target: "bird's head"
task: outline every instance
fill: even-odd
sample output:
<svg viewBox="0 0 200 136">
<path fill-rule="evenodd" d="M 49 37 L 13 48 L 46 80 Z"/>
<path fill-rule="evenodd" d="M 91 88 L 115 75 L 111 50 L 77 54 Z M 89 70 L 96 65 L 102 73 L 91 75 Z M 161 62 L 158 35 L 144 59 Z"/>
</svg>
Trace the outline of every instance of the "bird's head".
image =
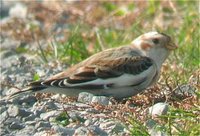
<svg viewBox="0 0 200 136">
<path fill-rule="evenodd" d="M 133 41 L 132 44 L 135 47 L 133 48 L 138 48 L 143 54 L 151 58 L 155 61 L 156 61 L 160 64 L 162 64 L 172 50 L 176 49 L 177 47 L 173 42 L 170 36 L 167 35 L 163 33 L 155 32 L 149 32 L 140 36 Z"/>
<path fill-rule="evenodd" d="M 150 50 L 154 48 L 164 48 L 168 50 L 173 50 L 177 48 L 177 47 L 173 42 L 170 36 L 167 35 L 163 33 L 155 32 L 150 32 L 146 33 L 142 35 L 137 38 L 132 42 L 134 46 L 143 50 L 146 51 Z"/>
</svg>

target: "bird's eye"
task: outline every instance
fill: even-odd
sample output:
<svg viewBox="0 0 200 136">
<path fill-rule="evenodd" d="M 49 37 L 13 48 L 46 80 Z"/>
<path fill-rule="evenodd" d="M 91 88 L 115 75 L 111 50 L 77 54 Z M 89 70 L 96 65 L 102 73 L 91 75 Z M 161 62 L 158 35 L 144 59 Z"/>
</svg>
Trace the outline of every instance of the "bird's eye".
<svg viewBox="0 0 200 136">
<path fill-rule="evenodd" d="M 154 44 L 158 44 L 159 43 L 159 39 L 156 38 L 152 40 Z"/>
</svg>

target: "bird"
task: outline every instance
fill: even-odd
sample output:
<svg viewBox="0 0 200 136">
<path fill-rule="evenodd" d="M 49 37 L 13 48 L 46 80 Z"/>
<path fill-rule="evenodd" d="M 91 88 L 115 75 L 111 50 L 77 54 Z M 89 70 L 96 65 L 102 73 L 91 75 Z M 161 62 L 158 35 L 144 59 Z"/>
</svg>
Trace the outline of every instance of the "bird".
<svg viewBox="0 0 200 136">
<path fill-rule="evenodd" d="M 55 93 L 64 94 L 68 96 L 78 96 L 82 92 L 86 92 L 91 93 L 98 96 L 102 96 L 113 97 L 117 99 L 121 99 L 133 96 L 143 91 L 147 88 L 153 85 L 157 82 L 159 78 L 162 65 L 165 61 L 169 55 L 171 51 L 176 49 L 177 47 L 172 40 L 172 38 L 166 34 L 159 32 L 155 31 L 151 31 L 141 35 L 134 40 L 129 44 L 126 45 L 108 49 L 106 49 L 93 55 L 79 63 L 45 80 L 32 82 L 28 84 L 25 88 L 11 95 L 10 98 L 16 97 L 25 94 L 41 92 L 42 93 Z"/>
</svg>

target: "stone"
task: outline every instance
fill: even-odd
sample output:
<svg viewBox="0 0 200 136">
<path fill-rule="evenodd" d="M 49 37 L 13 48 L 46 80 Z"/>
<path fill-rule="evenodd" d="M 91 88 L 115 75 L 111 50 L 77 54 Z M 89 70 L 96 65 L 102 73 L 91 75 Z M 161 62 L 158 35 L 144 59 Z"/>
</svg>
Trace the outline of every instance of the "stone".
<svg viewBox="0 0 200 136">
<path fill-rule="evenodd" d="M 28 121 L 32 121 L 37 117 L 33 114 L 32 114 L 28 116 L 24 118 L 23 117 L 23 121 L 26 121 L 24 122 Z"/>
<path fill-rule="evenodd" d="M 102 123 L 99 125 L 100 129 L 101 129 L 107 132 L 108 133 L 118 133 L 123 132 L 125 127 L 122 123 L 114 121 L 107 121 L 103 123 Z"/>
<path fill-rule="evenodd" d="M 11 123 L 9 127 L 11 129 L 20 129 L 24 128 L 24 124 L 23 126 L 19 121 L 15 121 Z"/>
<path fill-rule="evenodd" d="M 36 129 L 41 128 L 50 128 L 51 126 L 49 122 L 39 121 L 41 122 L 36 123 L 35 127 Z"/>
<path fill-rule="evenodd" d="M 90 93 L 85 92 L 81 92 L 78 96 L 78 101 L 80 102 L 87 103 L 91 103 L 92 99 L 94 95 Z"/>
<path fill-rule="evenodd" d="M 62 127 L 63 126 L 53 125 L 52 128 L 55 132 L 62 136 L 66 136 L 67 135 L 72 136 L 74 134 L 75 130 L 74 128 Z"/>
<path fill-rule="evenodd" d="M 147 128 L 151 129 L 157 125 L 157 122 L 155 120 L 151 119 L 149 119 L 148 121 L 147 119 L 146 126 Z"/>
<path fill-rule="evenodd" d="M 89 126 L 88 128 L 92 133 L 93 131 L 94 135 L 107 136 L 108 135 L 105 131 L 101 129 L 97 126 L 95 125 L 91 125 L 93 126 Z"/>
<path fill-rule="evenodd" d="M 20 18 L 25 19 L 27 15 L 27 7 L 25 5 L 18 3 L 16 5 L 10 8 L 9 12 L 9 16 L 12 17 Z"/>
<path fill-rule="evenodd" d="M 80 127 L 76 129 L 74 135 L 72 136 L 80 136 L 78 135 L 82 136 L 86 135 L 90 135 L 91 132 L 85 127 Z"/>
<path fill-rule="evenodd" d="M 5 112 L 1 113 L 0 118 L 0 124 L 4 124 L 4 123 L 9 116 L 8 112 L 7 111 L 3 111 Z"/>
<path fill-rule="evenodd" d="M 41 122 L 37 122 L 35 126 L 35 128 L 37 131 L 50 130 L 51 128 L 51 124 L 49 122 L 39 121 Z"/>
<path fill-rule="evenodd" d="M 20 98 L 19 99 L 18 104 L 21 105 L 23 104 L 21 103 L 27 103 L 29 105 L 33 105 L 37 100 L 35 96 L 31 95 L 26 95 Z"/>
<path fill-rule="evenodd" d="M 50 111 L 45 113 L 40 114 L 40 118 L 42 118 L 44 120 L 49 120 L 50 117 L 55 117 L 59 115 L 62 111 L 52 110 L 54 111 Z"/>
<path fill-rule="evenodd" d="M 97 103 L 103 105 L 108 105 L 109 103 L 109 98 L 104 96 L 93 96 L 91 102 L 92 103 Z"/>
<path fill-rule="evenodd" d="M 45 104 L 43 105 L 45 108 L 46 109 L 50 109 L 54 110 L 58 108 L 56 104 L 55 106 L 55 103 L 52 101 L 48 101 L 43 103 Z"/>
<path fill-rule="evenodd" d="M 9 116 L 14 117 L 16 117 L 19 113 L 19 107 L 12 105 L 9 106 L 7 111 L 8 111 Z"/>
<path fill-rule="evenodd" d="M 87 119 L 84 123 L 86 127 L 87 126 L 91 125 L 92 121 L 91 119 Z"/>
<path fill-rule="evenodd" d="M 156 104 L 150 107 L 149 110 L 149 114 L 153 116 L 154 117 L 156 117 L 162 115 L 166 115 L 169 108 L 168 104 L 166 103 L 156 103 Z"/>
<path fill-rule="evenodd" d="M 31 136 L 35 134 L 36 132 L 35 128 L 33 127 L 35 126 L 25 126 L 25 128 L 21 129 L 22 130 L 15 132 L 14 130 L 13 135 L 16 136 Z"/>
<path fill-rule="evenodd" d="M 0 109 L 0 113 L 1 115 L 4 111 L 8 110 L 7 109 L 5 105 L 1 105 Z"/>
<path fill-rule="evenodd" d="M 19 92 L 19 89 L 15 88 L 11 88 L 5 92 L 5 96 L 6 94 L 8 96 L 17 92 Z M 16 97 L 16 99 L 17 99 L 17 98 Z"/>
<path fill-rule="evenodd" d="M 174 91 L 173 91 L 175 95 L 180 97 L 189 96 L 195 96 L 196 94 L 195 93 L 196 91 L 194 87 L 188 84 L 185 84 L 181 85 L 174 89 Z"/>
<path fill-rule="evenodd" d="M 153 136 L 167 136 L 169 135 L 165 132 L 163 132 L 157 129 L 150 129 L 149 132 L 150 135 Z"/>
</svg>

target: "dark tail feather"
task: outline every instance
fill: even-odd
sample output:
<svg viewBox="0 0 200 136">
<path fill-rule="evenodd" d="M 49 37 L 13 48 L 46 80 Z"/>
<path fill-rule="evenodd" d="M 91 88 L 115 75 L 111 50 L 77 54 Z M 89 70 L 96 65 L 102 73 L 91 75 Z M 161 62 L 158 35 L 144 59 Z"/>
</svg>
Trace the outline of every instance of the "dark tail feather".
<svg viewBox="0 0 200 136">
<path fill-rule="evenodd" d="M 10 95 L 9 97 L 8 95 L 8 99 L 10 99 L 18 97 L 22 95 L 32 93 L 39 92 L 48 87 L 42 86 L 30 86 L 29 87 L 22 89 L 23 90 Z"/>
</svg>

